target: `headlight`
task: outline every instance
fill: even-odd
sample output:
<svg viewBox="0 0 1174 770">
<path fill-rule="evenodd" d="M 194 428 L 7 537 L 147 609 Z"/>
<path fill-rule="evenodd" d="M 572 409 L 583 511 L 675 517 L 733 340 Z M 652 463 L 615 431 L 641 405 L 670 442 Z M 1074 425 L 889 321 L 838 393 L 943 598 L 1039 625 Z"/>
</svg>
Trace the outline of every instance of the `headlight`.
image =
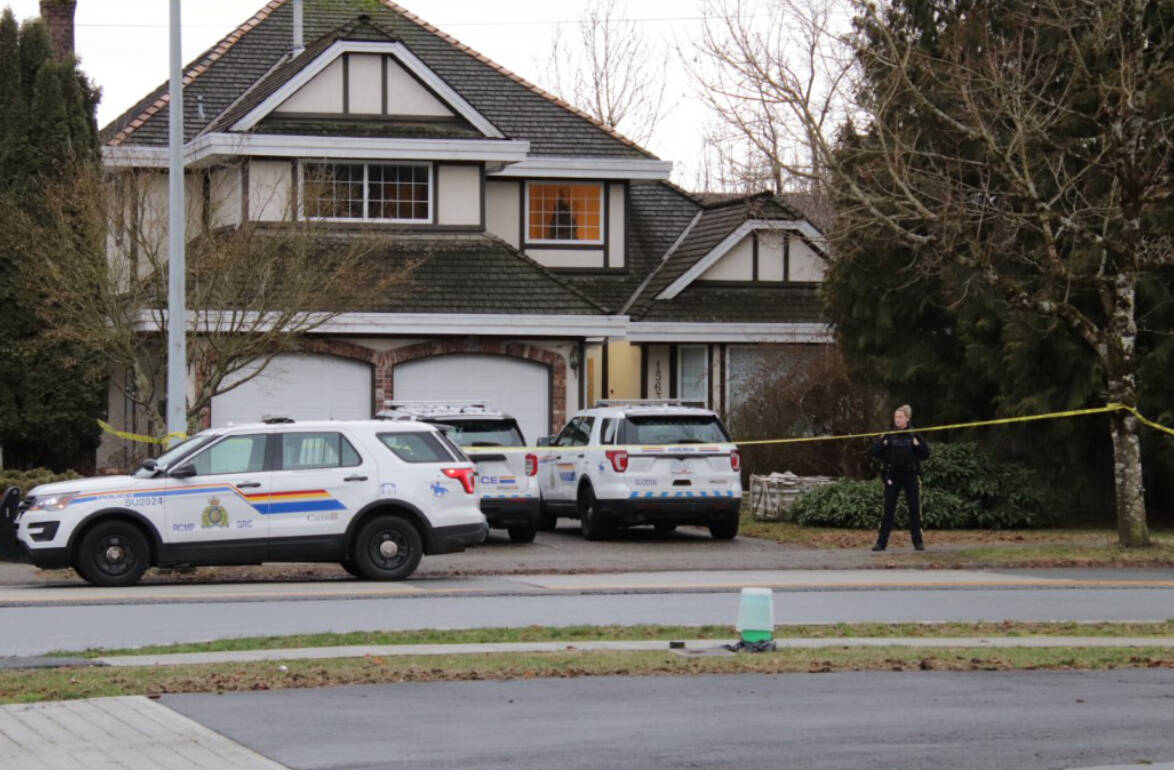
<svg viewBox="0 0 1174 770">
<path fill-rule="evenodd" d="M 51 495 L 38 497 L 35 502 L 29 509 L 31 511 L 59 511 L 65 508 L 80 493 L 76 492 L 67 492 Z"/>
</svg>

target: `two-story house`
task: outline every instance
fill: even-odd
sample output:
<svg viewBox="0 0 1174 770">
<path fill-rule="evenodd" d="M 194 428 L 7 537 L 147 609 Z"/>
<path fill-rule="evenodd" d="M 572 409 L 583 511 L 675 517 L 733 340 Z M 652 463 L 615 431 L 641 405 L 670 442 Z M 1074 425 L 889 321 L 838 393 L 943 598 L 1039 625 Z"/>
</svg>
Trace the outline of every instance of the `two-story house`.
<svg viewBox="0 0 1174 770">
<path fill-rule="evenodd" d="M 518 418 L 529 440 L 558 429 L 569 413 L 597 398 L 672 397 L 699 399 L 727 413 L 765 365 L 773 366 L 797 347 L 828 342 L 815 291 L 823 269 L 821 232 L 797 212 L 771 195 L 706 199 L 669 184 L 669 164 L 387 0 L 272 0 L 185 69 L 184 126 L 189 207 L 213 212 L 211 226 L 232 227 L 249 220 L 274 226 L 309 217 L 338 233 L 387 234 L 380 255 L 390 268 L 413 263 L 408 283 L 378 306 L 341 314 L 312 332 L 303 353 L 280 355 L 256 378 L 214 400 L 207 418 L 212 425 L 254 419 L 276 408 L 297 418 L 366 418 L 392 399 L 486 398 Z M 169 98 L 165 83 L 102 130 L 104 164 L 111 177 L 131 173 L 160 210 L 166 210 Z M 111 423 L 133 428 L 134 418 L 112 394 Z"/>
</svg>

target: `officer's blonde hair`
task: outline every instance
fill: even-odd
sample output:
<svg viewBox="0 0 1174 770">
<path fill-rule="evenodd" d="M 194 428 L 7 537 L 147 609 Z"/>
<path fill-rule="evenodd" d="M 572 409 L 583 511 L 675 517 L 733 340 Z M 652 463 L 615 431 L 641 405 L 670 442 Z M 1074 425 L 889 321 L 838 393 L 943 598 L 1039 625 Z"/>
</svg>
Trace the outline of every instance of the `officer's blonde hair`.
<svg viewBox="0 0 1174 770">
<path fill-rule="evenodd" d="M 898 407 L 895 411 L 898 412 L 903 412 L 906 416 L 907 420 L 911 422 L 912 418 L 912 408 L 909 404 L 905 404 Z"/>
</svg>

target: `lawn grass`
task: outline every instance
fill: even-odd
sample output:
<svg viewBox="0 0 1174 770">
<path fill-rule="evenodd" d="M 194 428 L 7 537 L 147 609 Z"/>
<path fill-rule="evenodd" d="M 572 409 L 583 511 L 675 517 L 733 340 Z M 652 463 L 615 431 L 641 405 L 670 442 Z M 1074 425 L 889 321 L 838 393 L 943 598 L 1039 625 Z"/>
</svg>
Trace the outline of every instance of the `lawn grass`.
<svg viewBox="0 0 1174 770">
<path fill-rule="evenodd" d="M 964 567 L 1129 566 L 1174 566 L 1174 529 L 1156 528 L 1150 530 L 1152 545 L 1145 548 L 1124 548 L 1118 544 L 1116 530 L 1104 527 L 1065 528 L 998 530 L 925 530 L 924 537 L 932 552 L 930 556 L 898 553 L 877 557 L 895 561 L 898 566 Z M 845 529 L 802 526 L 793 522 L 756 521 L 745 507 L 741 516 L 740 534 L 809 549 L 863 549 L 871 547 L 877 537 L 874 530 Z M 894 531 L 892 542 L 899 545 L 908 532 Z M 933 551 L 934 546 L 948 547 L 947 551 Z"/>
<path fill-rule="evenodd" d="M 574 626 L 564 627 L 532 626 L 517 628 L 484 628 L 457 630 L 380 631 L 235 638 L 205 642 L 72 652 L 54 652 L 54 656 L 92 658 L 125 655 L 147 655 L 254 650 L 266 650 L 363 645 L 495 643 L 500 642 L 558 642 L 637 640 L 725 639 L 738 637 L 734 627 L 718 625 L 690 626 L 635 625 L 631 626 Z M 857 623 L 778 625 L 773 633 L 776 638 L 879 638 L 910 637 L 943 638 L 1049 636 L 1144 637 L 1148 636 L 1163 637 L 1174 635 L 1174 618 L 1165 622 L 1145 623 L 1007 622 L 960 623 Z"/>
<path fill-rule="evenodd" d="M 1174 668 L 1174 650 L 1159 648 L 1093 648 L 925 649 L 897 647 L 863 648 L 845 647 L 714 657 L 684 657 L 668 652 L 576 652 L 366 658 L 131 668 L 83 668 L 0 671 L 0 704 L 131 695 L 155 695 L 167 693 L 205 693 L 414 682 L 524 679 L 542 677 L 623 676 L 654 676 L 751 673 L 769 674 L 853 671 L 913 671 L 1094 670 L 1125 668 Z"/>
</svg>

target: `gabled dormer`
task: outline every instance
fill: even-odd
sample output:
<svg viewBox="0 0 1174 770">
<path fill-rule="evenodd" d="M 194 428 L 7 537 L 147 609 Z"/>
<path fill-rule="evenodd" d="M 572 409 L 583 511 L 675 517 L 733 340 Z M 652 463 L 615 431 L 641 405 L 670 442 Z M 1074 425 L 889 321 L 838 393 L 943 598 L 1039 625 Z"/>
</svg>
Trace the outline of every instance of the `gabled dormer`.
<svg viewBox="0 0 1174 770">
<path fill-rule="evenodd" d="M 314 49 L 307 49 L 261 84 L 246 100 L 222 120 L 219 127 L 230 132 L 280 133 L 321 133 L 328 130 L 331 134 L 396 136 L 422 138 L 466 138 L 503 139 L 502 132 L 399 41 L 387 41 L 324 38 Z"/>
</svg>

